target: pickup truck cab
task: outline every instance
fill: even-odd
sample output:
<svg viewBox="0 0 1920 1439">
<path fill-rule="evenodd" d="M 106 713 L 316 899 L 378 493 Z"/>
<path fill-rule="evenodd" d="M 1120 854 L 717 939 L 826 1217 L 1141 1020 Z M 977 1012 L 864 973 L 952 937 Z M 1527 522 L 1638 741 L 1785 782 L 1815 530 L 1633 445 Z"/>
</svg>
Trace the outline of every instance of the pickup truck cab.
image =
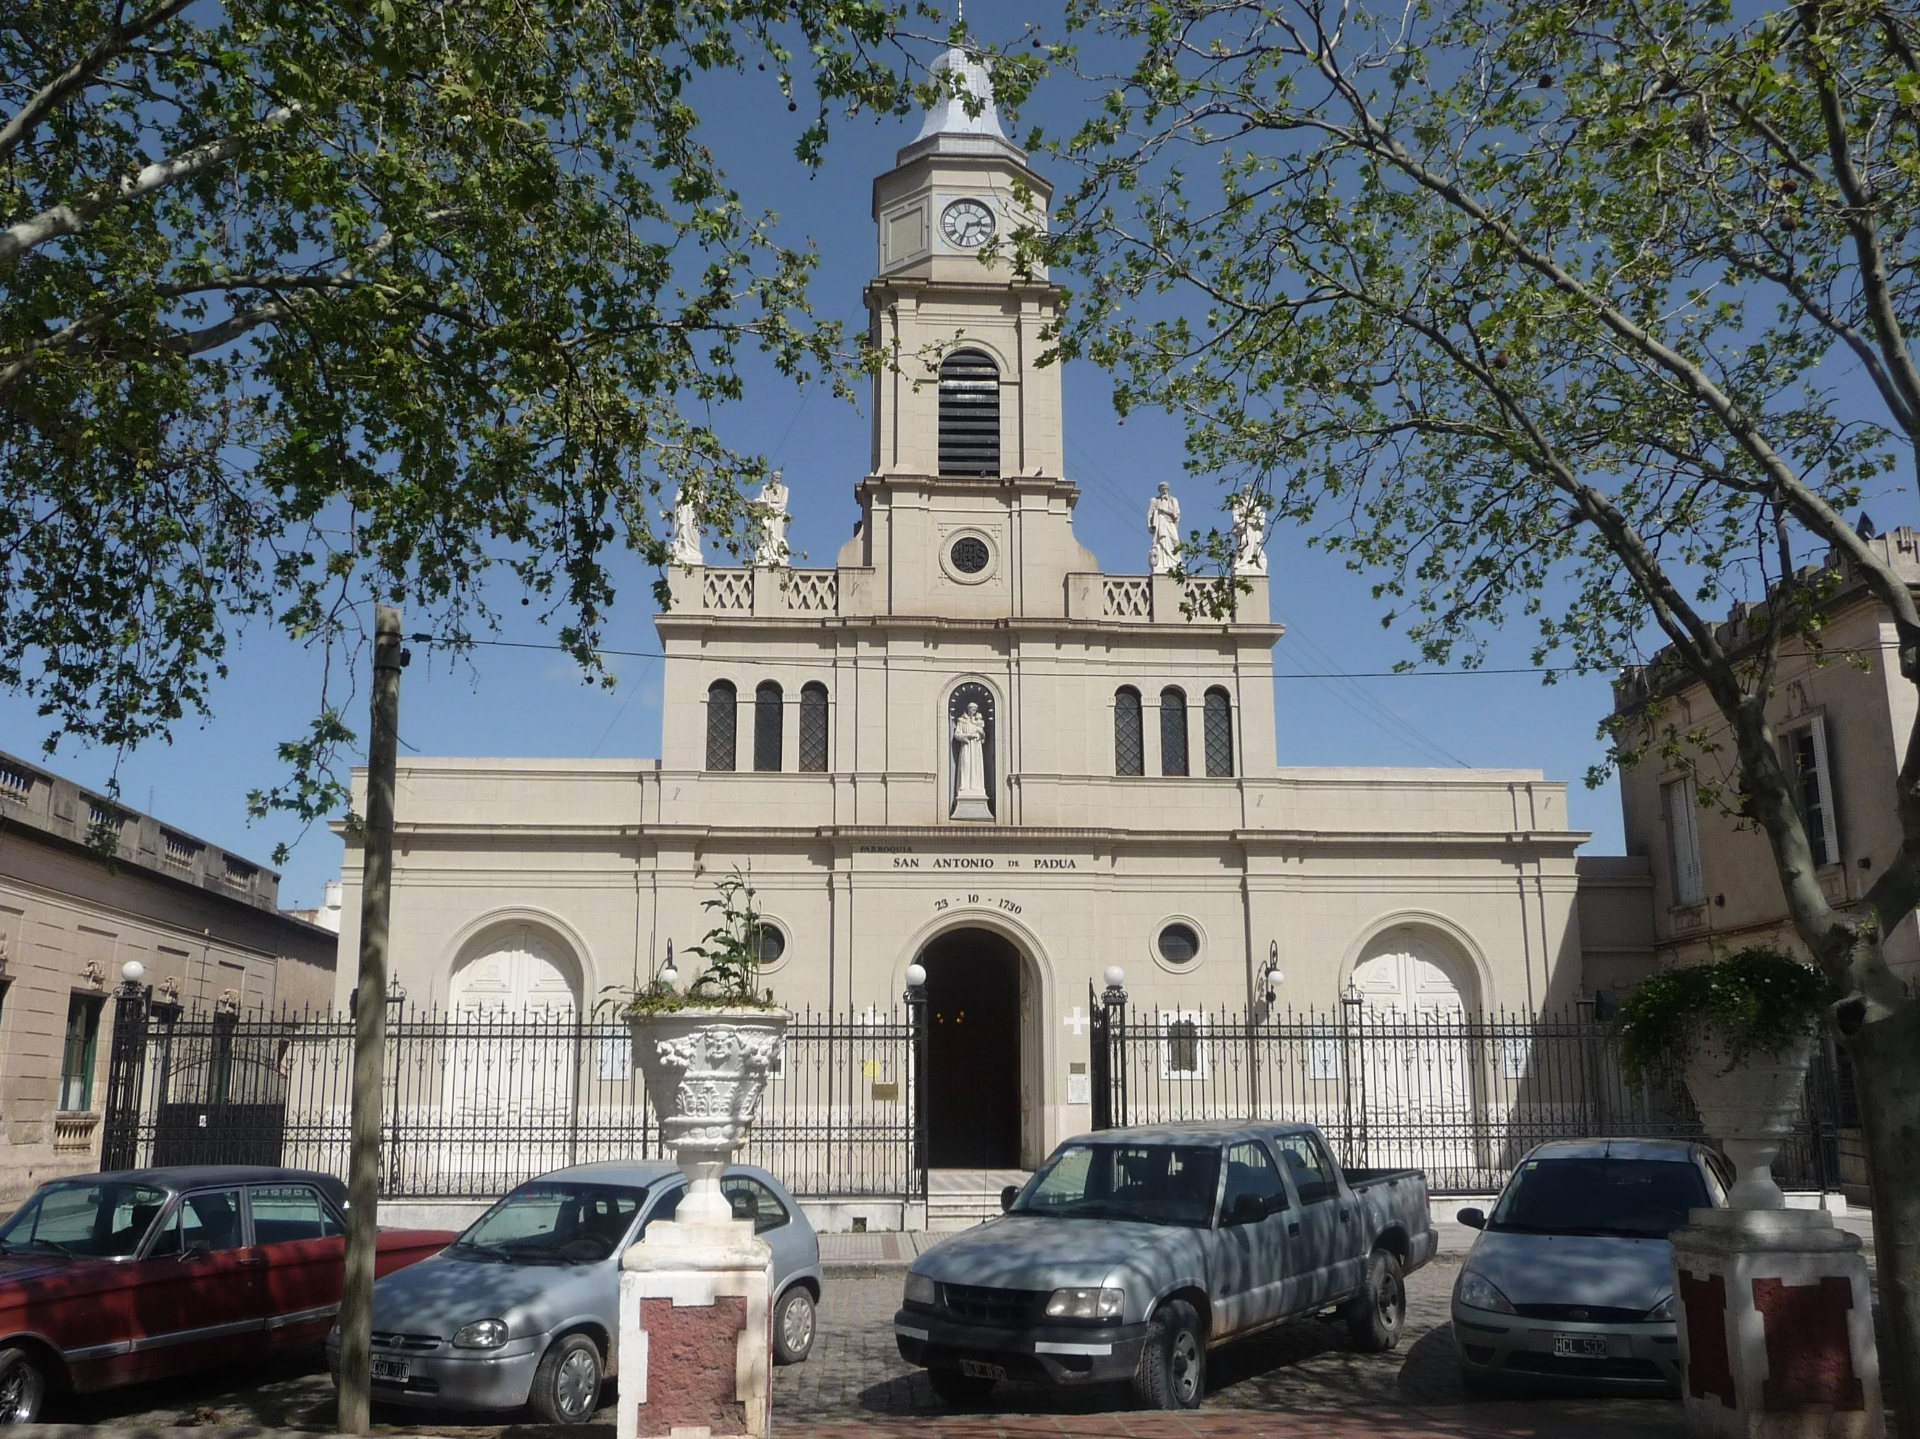
<svg viewBox="0 0 1920 1439">
<path fill-rule="evenodd" d="M 1207 1349 L 1303 1315 L 1337 1308 L 1360 1347 L 1383 1351 L 1397 1345 L 1405 1312 L 1404 1274 L 1430 1260 L 1436 1248 L 1424 1175 L 1416 1170 L 1343 1171 L 1312 1125 L 1251 1122 L 1131 1128 L 1085 1134 L 1062 1143 L 1022 1190 L 1004 1195 L 1005 1216 L 936 1244 L 921 1254 L 908 1272 L 894 1331 L 901 1357 L 928 1370 L 936 1392 L 951 1403 L 978 1401 L 1005 1377 L 1076 1384 L 1126 1380 L 1149 1408 L 1195 1408 L 1204 1397 Z"/>
</svg>

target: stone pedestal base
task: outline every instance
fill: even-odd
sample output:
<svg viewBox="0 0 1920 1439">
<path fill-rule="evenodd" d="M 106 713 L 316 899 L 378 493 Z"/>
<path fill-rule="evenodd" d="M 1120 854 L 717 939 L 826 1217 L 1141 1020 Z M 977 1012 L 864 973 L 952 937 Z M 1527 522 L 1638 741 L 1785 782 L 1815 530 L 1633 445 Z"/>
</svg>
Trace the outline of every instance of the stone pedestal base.
<svg viewBox="0 0 1920 1439">
<path fill-rule="evenodd" d="M 1675 1307 L 1684 1378 L 1683 1397 L 1689 1434 L 1717 1439 L 1883 1439 L 1885 1429 L 1866 1269 L 1859 1238 L 1837 1228 L 1823 1211 L 1779 1210 L 1693 1210 L 1689 1226 L 1672 1236 Z"/>
<path fill-rule="evenodd" d="M 617 1427 L 618 1439 L 760 1439 L 769 1433 L 771 1365 L 771 1252 L 747 1220 L 704 1224 L 657 1222 L 649 1226 L 646 1238 L 623 1256 L 621 1277 Z"/>
</svg>

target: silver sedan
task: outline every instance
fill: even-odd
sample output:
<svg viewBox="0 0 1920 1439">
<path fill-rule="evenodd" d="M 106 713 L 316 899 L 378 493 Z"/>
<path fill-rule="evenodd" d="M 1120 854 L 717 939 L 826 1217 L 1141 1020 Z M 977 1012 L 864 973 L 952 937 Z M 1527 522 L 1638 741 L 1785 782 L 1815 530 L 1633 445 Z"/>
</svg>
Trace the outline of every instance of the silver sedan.
<svg viewBox="0 0 1920 1439">
<path fill-rule="evenodd" d="M 378 1402 L 442 1409 L 501 1410 L 529 1407 L 545 1423 L 585 1423 L 598 1407 L 602 1383 L 616 1368 L 620 1258 L 654 1220 L 672 1217 L 686 1188 L 682 1174 L 671 1162 L 583 1164 L 523 1184 L 497 1203 L 440 1254 L 380 1279 L 374 1288 L 373 1398 Z M 793 1197 L 764 1170 L 743 1166 L 729 1169 L 721 1184 L 739 1218 L 748 1218 L 773 1251 L 774 1345 L 778 1362 L 799 1363 L 811 1349 L 821 1280 L 817 1238 Z M 338 1383 L 338 1328 L 328 1338 L 329 1362 Z"/>
<path fill-rule="evenodd" d="M 1467 1255 L 1452 1295 L 1453 1328 L 1462 1376 L 1470 1391 L 1485 1391 L 1505 1381 L 1568 1381 L 1629 1390 L 1672 1390 L 1680 1380 L 1668 1234 L 1688 1223 L 1689 1209 L 1726 1206 L 1725 1162 L 1700 1143 L 1637 1139 L 1542 1143 L 1522 1158 L 1489 1217 L 1474 1207 L 1459 1211 L 1459 1222 L 1482 1231 Z"/>
</svg>

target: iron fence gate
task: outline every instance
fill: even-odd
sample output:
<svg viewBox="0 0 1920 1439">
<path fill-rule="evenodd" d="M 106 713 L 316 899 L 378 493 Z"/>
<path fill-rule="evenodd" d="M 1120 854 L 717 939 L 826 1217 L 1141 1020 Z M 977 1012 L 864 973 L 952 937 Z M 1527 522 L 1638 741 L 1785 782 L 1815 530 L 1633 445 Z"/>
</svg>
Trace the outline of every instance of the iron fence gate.
<svg viewBox="0 0 1920 1439">
<path fill-rule="evenodd" d="M 491 1198 L 542 1172 L 595 1160 L 665 1157 L 658 1124 L 633 1061 L 626 1025 L 566 1017 L 459 1018 L 428 1012 L 393 1015 L 388 1023 L 383 1100 L 381 1193 L 398 1198 Z M 348 1016 L 189 1015 L 138 992 L 118 996 L 103 1137 L 103 1168 L 190 1163 L 281 1163 L 346 1176 L 349 1149 L 353 1024 Z M 926 1192 L 925 1144 L 915 1118 L 920 1105 L 919 1004 L 904 1013 L 796 1016 L 740 1160 L 769 1169 L 798 1195 L 923 1199 Z"/>
<path fill-rule="evenodd" d="M 1124 994 L 1111 990 L 1094 1000 L 1092 1072 L 1095 1128 L 1208 1120 L 1267 1119 L 1316 1123 L 1350 1167 L 1420 1167 L 1435 1194 L 1484 1194 L 1498 1191 L 1523 1153 L 1542 1140 L 1595 1137 L 1703 1137 L 1696 1113 L 1677 1073 L 1658 1072 L 1641 1085 L 1627 1082 L 1609 1026 L 1593 1017 L 1590 1002 L 1558 1016 L 1383 1016 L 1348 1002 L 1332 1013 L 1286 1011 L 1254 1018 L 1224 1010 L 1129 1010 Z M 1845 1072 L 1831 1046 L 1822 1046 L 1810 1071 L 1796 1133 L 1783 1147 L 1774 1169 L 1783 1184 L 1829 1190 L 1839 1186 L 1839 1139 L 1846 1121 Z"/>
</svg>

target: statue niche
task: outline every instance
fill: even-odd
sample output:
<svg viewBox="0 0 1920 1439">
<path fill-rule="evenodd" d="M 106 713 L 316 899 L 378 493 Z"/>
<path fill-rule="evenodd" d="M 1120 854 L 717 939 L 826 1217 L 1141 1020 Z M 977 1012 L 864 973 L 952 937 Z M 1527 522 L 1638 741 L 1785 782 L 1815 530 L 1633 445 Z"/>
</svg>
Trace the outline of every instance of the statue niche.
<svg viewBox="0 0 1920 1439">
<path fill-rule="evenodd" d="M 962 820 L 993 821 L 995 732 L 993 694 L 982 684 L 971 682 L 957 686 L 950 696 L 947 726 L 951 757 L 950 818 Z"/>
</svg>

